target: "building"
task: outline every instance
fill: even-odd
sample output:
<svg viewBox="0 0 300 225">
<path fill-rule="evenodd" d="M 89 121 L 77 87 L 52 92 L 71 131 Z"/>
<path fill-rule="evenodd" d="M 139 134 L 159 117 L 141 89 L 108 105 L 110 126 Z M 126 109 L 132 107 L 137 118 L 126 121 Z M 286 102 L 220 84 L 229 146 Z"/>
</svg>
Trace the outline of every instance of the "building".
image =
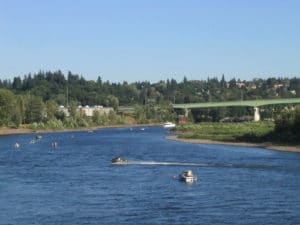
<svg viewBox="0 0 300 225">
<path fill-rule="evenodd" d="M 92 117 L 95 111 L 98 111 L 100 115 L 107 114 L 111 111 L 114 111 L 112 107 L 104 107 L 99 105 L 90 107 L 91 106 L 85 105 L 87 106 L 78 106 L 76 111 L 81 115 L 84 115 L 88 117 Z M 59 106 L 59 111 L 65 112 L 63 113 L 67 116 L 71 115 L 69 113 L 69 112 L 68 108 L 63 106 Z"/>
<path fill-rule="evenodd" d="M 87 105 L 83 107 L 82 106 L 78 106 L 77 112 L 78 110 L 82 116 L 82 114 L 83 114 L 89 117 L 92 117 L 95 111 L 98 111 L 100 115 L 107 114 L 111 111 L 113 111 L 113 108 L 111 107 L 105 107 L 98 105 L 91 107 Z"/>
</svg>

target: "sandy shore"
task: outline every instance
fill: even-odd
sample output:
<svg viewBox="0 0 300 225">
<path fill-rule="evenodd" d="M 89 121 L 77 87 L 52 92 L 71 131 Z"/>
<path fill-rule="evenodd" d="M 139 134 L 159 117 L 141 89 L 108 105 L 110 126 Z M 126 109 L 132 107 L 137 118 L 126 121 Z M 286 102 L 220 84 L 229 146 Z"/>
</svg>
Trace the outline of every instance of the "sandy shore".
<svg viewBox="0 0 300 225">
<path fill-rule="evenodd" d="M 30 129 L 24 128 L 13 129 L 7 128 L 1 128 L 0 131 L 0 135 L 8 135 L 21 134 L 34 133 L 34 131 Z"/>
<path fill-rule="evenodd" d="M 259 147 L 268 149 L 273 150 L 282 151 L 295 152 L 299 152 L 300 154 L 300 148 L 299 148 L 292 146 L 286 146 L 276 145 L 269 143 L 255 143 L 235 142 L 227 142 L 215 141 L 203 139 L 189 139 L 179 138 L 176 136 L 167 136 L 166 139 L 168 140 L 184 142 L 188 143 L 192 143 L 213 144 L 227 145 L 234 146 L 255 147 Z"/>
<path fill-rule="evenodd" d="M 11 129 L 7 128 L 1 128 L 0 131 L 0 135 L 9 135 L 24 134 L 28 134 L 35 133 L 33 134 L 40 133 L 51 133 L 58 132 L 56 133 L 62 132 L 75 131 L 90 130 L 88 129 L 72 129 L 54 130 L 49 129 L 45 130 L 34 130 L 26 128 Z"/>
<path fill-rule="evenodd" d="M 117 128 L 136 127 L 155 126 L 159 126 L 159 124 L 135 124 L 131 125 L 115 125 L 107 126 L 89 127 L 85 128 L 69 129 L 54 130 L 52 129 L 39 130 L 35 130 L 27 128 L 19 128 L 15 129 L 9 128 L 0 128 L 0 135 L 9 135 L 22 134 L 41 133 L 53 133 L 66 132 L 70 132 L 74 131 L 75 132 L 86 131 L 103 129 L 108 128 Z"/>
</svg>

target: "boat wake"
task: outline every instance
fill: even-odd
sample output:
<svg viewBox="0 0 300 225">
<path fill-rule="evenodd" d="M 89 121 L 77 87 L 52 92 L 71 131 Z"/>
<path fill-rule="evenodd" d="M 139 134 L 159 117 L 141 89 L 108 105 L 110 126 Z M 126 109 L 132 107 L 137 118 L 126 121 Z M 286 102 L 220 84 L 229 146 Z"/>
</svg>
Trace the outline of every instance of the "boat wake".
<svg viewBox="0 0 300 225">
<path fill-rule="evenodd" d="M 206 167 L 204 166 L 209 166 L 209 164 L 201 163 L 197 163 L 181 162 L 165 162 L 149 161 L 132 161 L 128 160 L 126 163 L 126 164 L 131 165 L 154 165 L 171 166 L 201 166 Z"/>
<path fill-rule="evenodd" d="M 168 162 L 148 161 L 138 161 L 126 160 L 126 161 L 119 163 L 114 163 L 112 164 L 121 165 L 144 165 L 163 166 L 182 166 L 201 167 L 211 167 L 230 168 L 236 168 L 255 169 L 280 169 L 283 167 L 276 165 L 266 165 L 260 164 L 262 165 L 256 164 L 240 164 L 220 163 L 202 163 L 182 162 Z"/>
</svg>

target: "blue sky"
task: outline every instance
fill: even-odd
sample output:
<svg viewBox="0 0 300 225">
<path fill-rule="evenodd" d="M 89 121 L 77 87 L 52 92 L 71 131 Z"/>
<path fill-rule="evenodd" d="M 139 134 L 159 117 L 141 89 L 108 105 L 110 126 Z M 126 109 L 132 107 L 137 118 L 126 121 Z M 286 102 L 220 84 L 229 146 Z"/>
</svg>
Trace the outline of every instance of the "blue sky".
<svg viewBox="0 0 300 225">
<path fill-rule="evenodd" d="M 96 80 L 99 75 L 104 80 L 116 82 L 129 81 L 148 81 L 155 82 L 172 78 L 181 81 L 185 75 L 188 79 L 206 79 L 210 77 L 221 77 L 223 73 L 226 79 L 237 78 L 244 80 L 249 80 L 253 78 L 282 77 L 300 77 L 300 1 L 296 0 L 154 0 L 34 0 L 0 0 L 0 79 L 9 79 L 26 74 L 49 70 L 54 71 L 59 69 L 66 74 L 68 70 L 81 75 L 90 80 Z"/>
</svg>

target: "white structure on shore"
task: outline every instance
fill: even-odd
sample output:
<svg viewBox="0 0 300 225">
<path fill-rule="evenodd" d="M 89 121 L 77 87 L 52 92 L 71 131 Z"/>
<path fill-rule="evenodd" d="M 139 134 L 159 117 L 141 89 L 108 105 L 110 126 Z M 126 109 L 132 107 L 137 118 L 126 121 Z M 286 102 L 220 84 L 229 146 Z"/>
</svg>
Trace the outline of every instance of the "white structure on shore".
<svg viewBox="0 0 300 225">
<path fill-rule="evenodd" d="M 100 115 L 107 114 L 111 111 L 114 111 L 112 107 L 104 107 L 100 105 L 92 106 L 92 107 L 87 105 L 83 107 L 84 106 L 80 106 L 82 105 L 78 106 L 76 110 L 78 114 L 79 113 L 81 114 L 79 115 L 84 115 L 90 117 L 92 117 L 95 111 L 99 112 Z M 70 114 L 69 111 L 67 107 L 61 105 L 60 107 L 59 105 L 59 111 L 65 112 L 63 113 L 67 116 L 71 115 Z"/>
</svg>

